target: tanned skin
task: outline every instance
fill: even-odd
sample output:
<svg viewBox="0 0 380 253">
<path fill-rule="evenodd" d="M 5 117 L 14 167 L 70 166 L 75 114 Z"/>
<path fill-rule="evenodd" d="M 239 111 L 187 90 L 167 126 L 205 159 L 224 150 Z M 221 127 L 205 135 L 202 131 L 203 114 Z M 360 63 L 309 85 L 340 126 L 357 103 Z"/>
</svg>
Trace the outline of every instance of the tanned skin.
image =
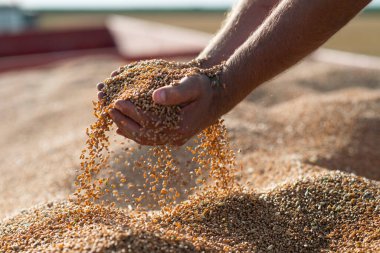
<svg viewBox="0 0 380 253">
<path fill-rule="evenodd" d="M 198 57 L 202 62 L 203 67 L 211 67 L 229 59 L 236 49 L 247 40 L 250 35 L 260 26 L 269 15 L 271 10 L 281 1 L 279 0 L 242 0 L 238 4 L 229 14 L 220 30 L 208 45 Z"/>
<path fill-rule="evenodd" d="M 182 121 L 180 127 L 173 135 L 180 135 L 184 137 L 172 144 L 182 145 L 195 134 L 212 124 L 221 116 L 228 112 L 249 94 L 255 88 L 292 66 L 319 47 L 361 11 L 371 1 L 367 0 L 265 0 L 243 0 L 230 15 L 224 26 L 198 58 L 202 61 L 203 67 L 209 67 L 225 61 L 225 66 L 220 78 L 224 87 L 212 88 L 209 79 L 205 76 L 199 75 L 185 78 L 181 80 L 180 85 L 174 87 L 170 86 L 160 88 L 153 93 L 153 99 L 156 103 L 164 105 L 182 105 Z M 117 133 L 144 145 L 158 145 L 166 143 L 155 143 L 148 139 L 144 138 L 144 130 L 141 126 L 141 122 L 150 120 L 148 116 L 137 110 L 131 102 L 120 100 L 109 114 L 118 127 Z M 102 92 L 98 92 L 99 98 L 103 96 Z M 101 85 L 97 87 L 101 91 Z"/>
</svg>

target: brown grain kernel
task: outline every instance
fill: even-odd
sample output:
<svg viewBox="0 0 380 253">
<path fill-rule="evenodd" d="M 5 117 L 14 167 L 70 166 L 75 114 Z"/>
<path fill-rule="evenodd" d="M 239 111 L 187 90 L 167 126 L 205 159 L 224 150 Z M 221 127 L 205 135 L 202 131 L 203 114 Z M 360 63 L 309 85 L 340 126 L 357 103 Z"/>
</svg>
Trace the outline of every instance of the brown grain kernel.
<svg viewBox="0 0 380 253">
<path fill-rule="evenodd" d="M 191 187 L 192 191 L 203 188 L 212 187 L 205 182 L 213 182 L 214 187 L 230 188 L 233 184 L 234 155 L 230 148 L 226 137 L 227 133 L 222 120 L 200 132 L 193 141 L 195 145 L 187 145 L 183 148 L 191 157 L 185 165 L 181 163 L 175 153 L 176 149 L 169 144 L 150 147 L 145 154 L 138 156 L 130 149 L 125 157 L 114 156 L 109 138 L 109 133 L 112 129 L 112 122 L 107 113 L 115 106 L 115 102 L 120 99 L 127 99 L 136 106 L 136 110 L 147 114 L 156 119 L 153 123 L 153 129 L 148 128 L 149 123 L 145 122 L 147 129 L 145 136 L 134 136 L 138 138 L 146 138 L 160 142 L 174 141 L 181 136 L 166 133 L 172 133 L 179 127 L 181 106 L 164 106 L 155 104 L 152 99 L 152 94 L 154 90 L 171 83 L 177 83 L 185 76 L 200 74 L 213 78 L 221 71 L 221 65 L 210 69 L 200 69 L 195 62 L 185 63 L 169 62 L 161 60 L 152 60 L 132 63 L 119 69 L 117 75 L 112 76 L 104 81 L 102 91 L 104 95 L 103 100 L 94 104 L 94 114 L 97 118 L 96 122 L 90 126 L 87 132 L 88 137 L 87 146 L 80 156 L 82 173 L 78 178 L 76 184 L 78 188 L 75 194 L 78 203 L 98 202 L 110 193 L 115 197 L 112 201 L 128 202 L 141 207 L 141 201 L 145 199 L 156 203 L 159 207 L 174 203 L 180 196 L 184 198 L 189 191 L 178 187 L 177 178 L 189 178 L 196 186 Z M 123 171 L 113 172 L 110 163 L 131 166 L 134 171 L 141 171 L 145 183 L 136 185 L 130 199 L 122 190 L 125 182 L 130 186 Z M 183 175 L 187 169 L 197 172 L 188 176 Z M 105 171 L 109 171 L 107 177 L 98 179 Z M 116 178 L 120 178 L 117 184 L 108 182 L 114 182 Z M 141 150 L 140 146 L 137 151 Z"/>
</svg>

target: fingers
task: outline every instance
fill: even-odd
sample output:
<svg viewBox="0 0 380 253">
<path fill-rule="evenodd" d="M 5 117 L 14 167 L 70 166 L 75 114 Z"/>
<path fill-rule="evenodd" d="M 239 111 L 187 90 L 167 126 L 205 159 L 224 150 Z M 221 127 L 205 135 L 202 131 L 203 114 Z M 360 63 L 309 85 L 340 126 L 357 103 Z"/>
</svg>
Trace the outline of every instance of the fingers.
<svg viewBox="0 0 380 253">
<path fill-rule="evenodd" d="M 141 131 L 143 130 L 135 121 L 128 117 L 124 115 L 119 111 L 116 109 L 111 109 L 109 114 L 113 121 L 114 121 L 118 128 L 116 131 L 116 133 L 134 141 L 142 145 L 157 145 L 161 144 L 154 141 L 153 141 L 148 138 L 144 137 L 144 133 Z"/>
<path fill-rule="evenodd" d="M 166 86 L 158 89 L 153 92 L 152 97 L 155 103 L 163 105 L 178 105 L 188 103 L 197 99 L 201 95 L 202 91 L 202 85 L 209 81 L 207 77 L 203 75 L 197 75 L 183 78 L 177 86 Z"/>
<path fill-rule="evenodd" d="M 120 111 L 120 112 L 126 116 L 127 116 L 142 126 L 145 126 L 148 122 L 149 121 L 147 116 L 144 115 L 132 102 L 125 100 L 117 100 L 115 103 L 115 108 Z"/>
<path fill-rule="evenodd" d="M 98 91 L 99 91 L 97 95 L 99 100 L 103 99 L 105 94 L 102 91 L 105 86 L 106 85 L 102 82 L 101 82 L 96 85 Z M 116 70 L 111 73 L 111 77 L 114 77 L 120 74 L 120 71 L 118 70 Z"/>
<path fill-rule="evenodd" d="M 185 136 L 178 136 L 175 138 L 172 136 L 169 139 L 169 135 L 172 135 L 174 133 L 164 131 L 160 133 L 155 133 L 146 129 L 145 129 L 138 124 L 132 119 L 127 116 L 123 115 L 118 109 L 111 109 L 109 113 L 110 116 L 117 126 L 118 128 L 116 131 L 116 133 L 134 141 L 142 145 L 148 145 L 150 146 L 167 144 L 169 143 L 176 146 L 181 146 L 187 142 L 188 138 Z"/>
<path fill-rule="evenodd" d="M 102 82 L 98 83 L 96 86 L 98 91 L 102 91 L 102 90 L 105 86 L 106 85 Z M 120 71 L 118 70 L 116 70 L 111 73 L 111 77 L 114 77 L 120 74 Z"/>
<path fill-rule="evenodd" d="M 98 83 L 97 86 L 97 90 L 100 91 L 105 87 L 105 84 L 101 82 L 102 83 Z"/>
<path fill-rule="evenodd" d="M 190 109 L 194 109 L 202 100 L 207 100 L 208 89 L 210 82 L 209 78 L 203 74 L 182 78 L 178 85 L 174 86 L 168 86 L 160 88 L 153 92 L 152 98 L 156 103 L 164 105 L 184 105 L 182 113 L 187 115 L 187 120 L 183 121 L 179 129 L 174 130 L 175 134 L 167 129 L 157 128 L 156 124 L 150 125 L 155 122 L 154 118 L 144 112 L 140 111 L 132 102 L 125 100 L 119 100 L 114 103 L 114 108 L 110 110 L 110 116 L 118 128 L 117 133 L 135 141 L 140 144 L 145 145 L 159 145 L 168 143 L 179 146 L 183 145 L 194 133 L 198 132 L 200 125 L 193 123 L 199 121 L 199 113 L 189 113 Z M 98 94 L 98 99 L 103 99 L 105 95 L 101 90 Z M 104 85 L 98 84 L 98 89 L 104 89 Z"/>
<path fill-rule="evenodd" d="M 120 71 L 118 70 L 116 70 L 111 73 L 111 77 L 114 77 L 120 74 Z"/>
<path fill-rule="evenodd" d="M 100 92 L 97 93 L 98 100 L 102 100 L 105 96 L 105 93 L 100 91 Z"/>
<path fill-rule="evenodd" d="M 101 92 L 102 90 L 105 86 L 106 85 L 102 82 L 101 82 L 96 85 L 97 89 L 97 90 Z M 119 69 L 120 70 L 116 70 L 112 72 L 110 76 L 113 77 L 114 77 L 120 74 L 121 70 Z"/>
<path fill-rule="evenodd" d="M 128 135 L 126 134 L 128 133 L 123 133 L 123 131 L 122 130 L 118 128 L 116 131 L 117 134 L 122 136 L 128 139 L 132 140 L 132 136 Z"/>
<path fill-rule="evenodd" d="M 101 82 L 102 83 L 99 83 L 96 85 L 98 92 L 97 94 L 98 100 L 102 100 L 105 96 L 105 94 L 106 93 L 102 92 L 102 90 L 105 86 L 105 84 Z"/>
<path fill-rule="evenodd" d="M 126 137 L 131 139 L 135 139 L 135 137 L 139 135 L 139 132 L 141 127 L 135 122 L 130 118 L 122 114 L 122 113 L 115 109 L 111 109 L 109 113 L 110 116 L 115 123 L 118 127 L 118 133 L 121 134 Z"/>
</svg>

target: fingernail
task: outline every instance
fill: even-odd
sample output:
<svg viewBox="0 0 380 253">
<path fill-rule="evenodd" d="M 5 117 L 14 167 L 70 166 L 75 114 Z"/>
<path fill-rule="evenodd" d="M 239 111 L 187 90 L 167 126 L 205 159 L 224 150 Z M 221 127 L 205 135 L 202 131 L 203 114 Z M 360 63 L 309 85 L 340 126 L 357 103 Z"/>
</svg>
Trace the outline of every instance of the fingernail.
<svg viewBox="0 0 380 253">
<path fill-rule="evenodd" d="M 119 72 L 120 71 L 116 70 L 111 73 L 111 77 L 115 77 L 115 76 L 119 75 Z"/>
<path fill-rule="evenodd" d="M 166 94 L 164 90 L 158 90 L 154 92 L 153 95 L 153 100 L 158 103 L 164 103 L 166 100 Z"/>
<path fill-rule="evenodd" d="M 97 86 L 97 88 L 99 91 L 103 89 L 105 85 L 104 83 L 98 83 Z"/>
<path fill-rule="evenodd" d="M 99 91 L 97 95 L 99 100 L 102 100 L 103 99 L 105 94 L 104 93 L 100 91 L 100 93 Z"/>
</svg>

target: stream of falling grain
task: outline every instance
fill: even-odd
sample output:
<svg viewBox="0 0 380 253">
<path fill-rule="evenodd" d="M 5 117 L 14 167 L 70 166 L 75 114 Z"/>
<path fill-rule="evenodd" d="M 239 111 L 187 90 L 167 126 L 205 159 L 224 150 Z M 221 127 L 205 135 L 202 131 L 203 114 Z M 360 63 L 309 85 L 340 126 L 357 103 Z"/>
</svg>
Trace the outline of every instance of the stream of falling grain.
<svg viewBox="0 0 380 253">
<path fill-rule="evenodd" d="M 154 129 L 149 132 L 149 137 L 160 142 L 166 142 L 176 140 L 176 136 L 172 134 L 179 126 L 181 119 L 180 114 L 181 110 L 180 106 L 164 106 L 153 103 L 152 94 L 155 89 L 171 84 L 177 83 L 184 77 L 199 74 L 203 74 L 211 78 L 215 78 L 221 70 L 221 65 L 207 70 L 199 68 L 195 62 L 185 63 L 169 62 L 161 60 L 151 60 L 132 63 L 122 67 L 118 70 L 118 74 L 105 80 L 103 91 L 106 95 L 101 102 L 94 103 L 94 114 L 97 120 L 87 131 L 88 138 L 86 147 L 81 154 L 81 173 L 77 178 L 77 190 L 75 194 L 77 201 L 86 205 L 96 202 L 113 205 L 118 202 L 126 203 L 131 206 L 141 207 L 141 203 L 149 199 L 147 208 L 161 207 L 175 203 L 177 199 L 184 195 L 212 187 L 222 188 L 226 190 L 231 189 L 234 183 L 233 172 L 235 156 L 229 145 L 226 129 L 221 120 L 200 132 L 190 143 L 181 148 L 187 159 L 184 163 L 177 156 L 177 148 L 170 144 L 164 145 L 152 146 L 140 155 L 136 155 L 137 151 L 143 149 L 139 147 L 125 151 L 122 158 L 132 170 L 137 170 L 143 175 L 144 181 L 137 185 L 129 180 L 126 170 L 116 171 L 109 165 L 119 158 L 113 158 L 110 149 L 111 143 L 109 138 L 112 122 L 108 113 L 118 99 L 123 99 L 131 101 L 137 109 L 157 119 Z M 125 194 L 133 188 L 133 194 Z M 189 183 L 192 187 L 186 187 Z M 177 183 L 182 180 L 182 184 Z"/>
</svg>

